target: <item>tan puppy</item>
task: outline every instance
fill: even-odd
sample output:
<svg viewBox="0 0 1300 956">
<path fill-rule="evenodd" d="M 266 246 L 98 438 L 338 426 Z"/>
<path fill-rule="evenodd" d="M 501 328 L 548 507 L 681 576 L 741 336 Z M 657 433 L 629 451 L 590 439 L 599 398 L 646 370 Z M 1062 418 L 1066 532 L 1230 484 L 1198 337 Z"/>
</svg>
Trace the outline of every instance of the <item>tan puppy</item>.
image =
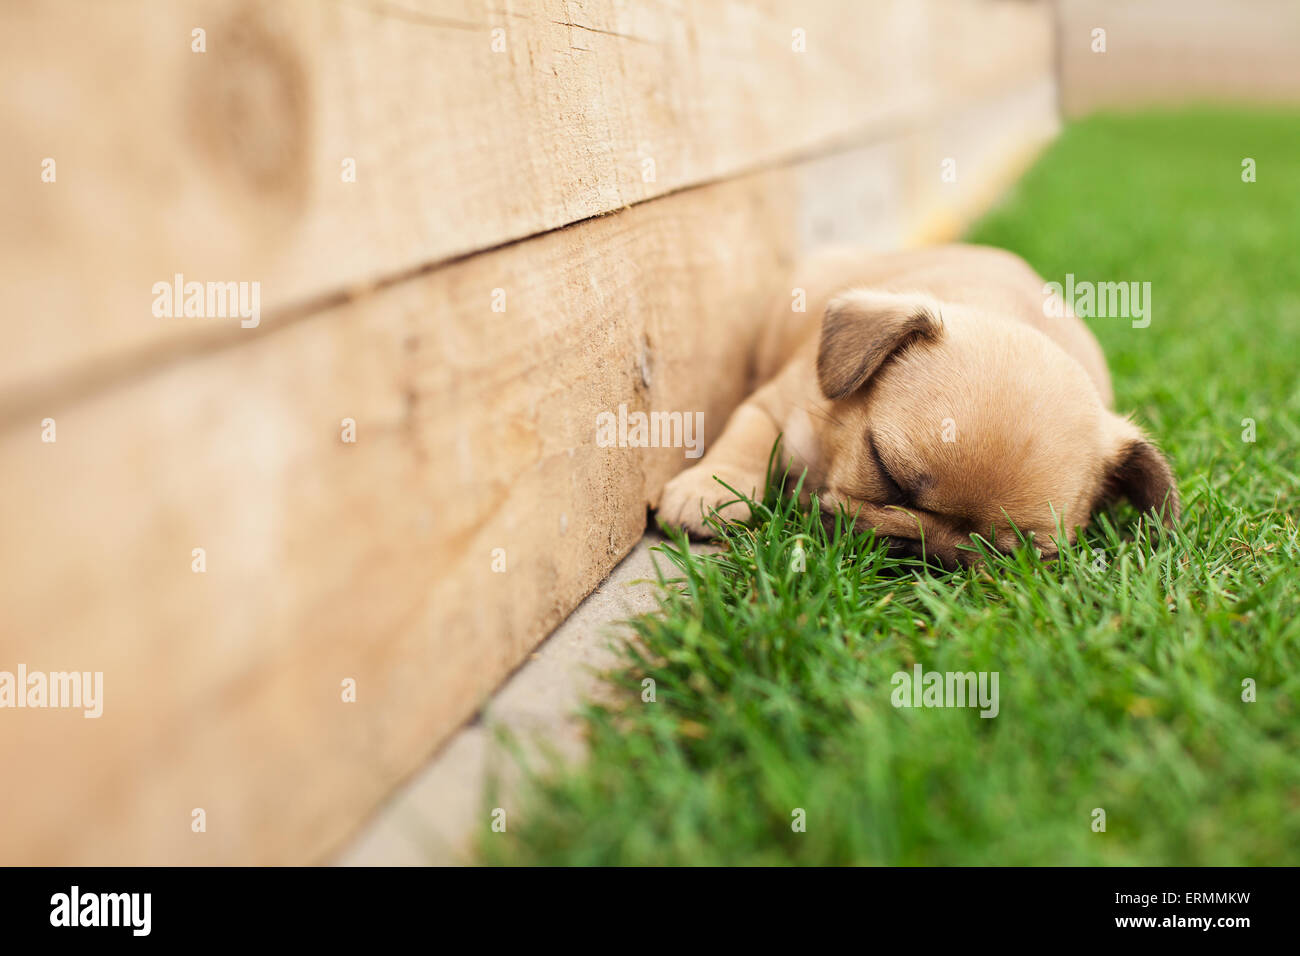
<svg viewBox="0 0 1300 956">
<path fill-rule="evenodd" d="M 703 514 L 716 506 L 724 517 L 745 520 L 750 509 L 722 487 L 713 476 L 752 496 L 762 495 L 769 454 L 779 434 L 792 475 L 808 469 L 807 489 L 818 492 L 824 510 L 847 509 L 863 528 L 875 528 L 904 553 L 929 556 L 948 566 L 973 563 L 969 535 L 979 533 L 1005 551 L 1018 546 L 1012 523 L 1047 555 L 1055 554 L 1058 517 L 1071 540 L 1099 505 L 1121 496 L 1170 520 L 1180 514 L 1177 492 L 1167 461 L 1134 424 L 1111 411 L 1112 392 L 1104 357 L 1088 328 L 1066 308 L 1050 319 L 1045 308 L 1044 281 L 1021 259 L 1004 251 L 978 246 L 951 246 L 876 256 L 843 252 L 826 254 L 802 267 L 789 286 L 806 290 L 807 312 L 792 312 L 789 292 L 772 309 L 758 343 L 754 393 L 740 406 L 700 462 L 676 476 L 663 490 L 658 511 L 662 520 L 707 537 Z"/>
</svg>

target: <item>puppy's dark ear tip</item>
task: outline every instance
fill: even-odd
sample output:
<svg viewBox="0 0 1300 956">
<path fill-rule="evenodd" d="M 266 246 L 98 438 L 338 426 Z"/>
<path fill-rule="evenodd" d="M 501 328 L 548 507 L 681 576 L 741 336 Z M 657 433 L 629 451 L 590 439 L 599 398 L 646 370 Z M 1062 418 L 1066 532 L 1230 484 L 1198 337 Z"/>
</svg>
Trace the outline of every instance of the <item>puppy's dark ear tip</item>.
<svg viewBox="0 0 1300 956">
<path fill-rule="evenodd" d="M 1181 519 L 1182 507 L 1173 473 L 1165 457 L 1155 445 L 1143 438 L 1128 440 L 1119 450 L 1118 456 L 1111 465 L 1106 478 L 1105 496 L 1109 501 L 1121 497 L 1127 498 L 1139 512 L 1155 514 L 1165 527 L 1172 527 Z"/>
</svg>

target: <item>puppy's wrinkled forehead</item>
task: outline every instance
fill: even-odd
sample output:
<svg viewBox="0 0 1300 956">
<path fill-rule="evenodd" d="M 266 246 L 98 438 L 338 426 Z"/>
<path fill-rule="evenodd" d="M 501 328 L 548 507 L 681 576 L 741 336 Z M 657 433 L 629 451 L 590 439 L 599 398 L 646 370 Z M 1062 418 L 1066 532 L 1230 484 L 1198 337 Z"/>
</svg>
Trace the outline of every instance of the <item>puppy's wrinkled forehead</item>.
<svg viewBox="0 0 1300 956">
<path fill-rule="evenodd" d="M 1052 355 L 1053 347 L 1031 330 L 1004 324 L 982 329 L 976 324 L 951 325 L 937 342 L 907 351 L 884 367 L 863 396 L 869 453 L 894 474 L 900 486 L 910 489 L 916 507 L 955 518 L 984 533 L 1013 521 L 1022 528 L 1051 532 L 1058 514 L 1087 507 L 1097 481 L 1097 464 L 1103 452 L 1102 406 L 1078 363 Z"/>
<path fill-rule="evenodd" d="M 1097 464 L 1103 445 L 1100 401 L 1081 367 L 1042 335 L 1027 327 L 989 320 L 966 308 L 939 305 L 921 297 L 859 291 L 835 300 L 827 313 L 818 366 L 823 392 L 842 406 L 837 416 L 859 435 L 844 437 L 834 479 L 847 497 L 901 507 L 946 520 L 963 533 L 1008 529 L 1010 523 L 1048 536 L 1059 513 L 1086 510 L 1095 491 Z"/>
</svg>

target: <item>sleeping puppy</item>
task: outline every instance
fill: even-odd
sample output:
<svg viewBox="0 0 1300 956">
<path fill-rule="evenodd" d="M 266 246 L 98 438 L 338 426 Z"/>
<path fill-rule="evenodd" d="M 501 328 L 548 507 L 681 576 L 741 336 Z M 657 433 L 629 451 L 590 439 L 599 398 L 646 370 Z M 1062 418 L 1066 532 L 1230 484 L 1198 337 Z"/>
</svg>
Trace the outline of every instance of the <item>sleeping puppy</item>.
<svg viewBox="0 0 1300 956">
<path fill-rule="evenodd" d="M 1071 541 L 1099 506 L 1120 496 L 1171 521 L 1179 516 L 1179 498 L 1167 460 L 1133 423 L 1111 411 L 1112 393 L 1104 356 L 1089 329 L 1057 300 L 1055 309 L 1045 309 L 1044 281 L 1021 259 L 1004 251 L 977 246 L 953 246 L 881 255 L 841 252 L 825 254 L 801 268 L 789 286 L 806 293 L 807 311 L 793 313 L 789 294 L 774 305 L 761 333 L 755 367 L 755 390 L 735 412 L 701 461 L 669 481 L 660 498 L 659 518 L 697 535 L 710 536 L 703 517 L 713 507 L 727 519 L 746 520 L 750 510 L 713 477 L 754 498 L 762 494 L 770 452 L 781 435 L 781 458 L 795 476 L 807 468 L 806 489 L 816 492 L 825 511 L 847 510 L 862 528 L 874 528 L 898 550 L 952 567 L 975 562 L 969 536 L 978 532 L 1002 551 L 1020 545 L 1012 524 L 1048 557 L 1055 555 L 1058 518 Z"/>
</svg>

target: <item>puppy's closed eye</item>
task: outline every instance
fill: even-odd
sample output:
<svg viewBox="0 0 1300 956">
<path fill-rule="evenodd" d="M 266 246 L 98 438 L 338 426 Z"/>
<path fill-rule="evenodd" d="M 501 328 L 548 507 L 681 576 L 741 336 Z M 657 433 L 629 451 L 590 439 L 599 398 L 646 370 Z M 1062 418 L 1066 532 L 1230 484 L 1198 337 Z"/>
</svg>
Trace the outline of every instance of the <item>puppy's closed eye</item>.
<svg viewBox="0 0 1300 956">
<path fill-rule="evenodd" d="M 879 452 L 872 432 L 867 432 L 867 443 L 871 458 L 879 477 L 883 483 L 886 491 L 886 499 L 880 504 L 906 506 L 911 505 L 911 497 L 886 466 Z"/>
</svg>

